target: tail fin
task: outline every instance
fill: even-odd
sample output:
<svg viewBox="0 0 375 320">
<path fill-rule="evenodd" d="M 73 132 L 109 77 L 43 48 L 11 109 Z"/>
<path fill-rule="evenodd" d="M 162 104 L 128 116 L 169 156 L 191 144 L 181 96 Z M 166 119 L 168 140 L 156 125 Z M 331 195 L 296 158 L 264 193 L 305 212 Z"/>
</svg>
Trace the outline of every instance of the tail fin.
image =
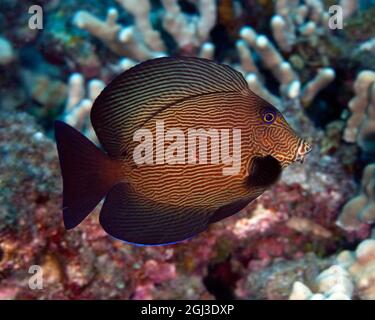
<svg viewBox="0 0 375 320">
<path fill-rule="evenodd" d="M 65 123 L 60 121 L 55 121 L 55 134 L 60 163 L 61 171 L 63 179 L 63 217 L 65 228 L 69 229 L 73 228 L 82 222 L 114 185 L 119 181 L 120 175 L 120 165 L 117 161 L 113 161 L 98 148 L 94 144 L 78 131 Z"/>
</svg>

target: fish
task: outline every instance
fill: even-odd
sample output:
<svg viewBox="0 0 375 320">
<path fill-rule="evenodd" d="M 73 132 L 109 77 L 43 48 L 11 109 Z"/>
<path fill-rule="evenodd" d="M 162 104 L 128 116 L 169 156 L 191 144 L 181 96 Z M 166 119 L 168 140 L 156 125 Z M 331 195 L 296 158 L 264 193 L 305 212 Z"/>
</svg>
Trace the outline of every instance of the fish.
<svg viewBox="0 0 375 320">
<path fill-rule="evenodd" d="M 94 101 L 90 114 L 91 123 L 100 144 L 97 146 L 76 129 L 59 120 L 55 120 L 55 135 L 63 183 L 63 222 L 67 230 L 77 227 L 95 208 L 104 199 L 99 216 L 99 222 L 104 230 L 112 237 L 135 245 L 164 245 L 177 243 L 191 238 L 204 231 L 212 224 L 235 214 L 259 196 L 278 180 L 283 169 L 296 161 L 302 162 L 311 149 L 311 145 L 295 133 L 277 108 L 250 90 L 242 74 L 229 66 L 205 59 L 190 57 L 163 57 L 142 62 L 114 78 L 103 90 Z"/>
</svg>

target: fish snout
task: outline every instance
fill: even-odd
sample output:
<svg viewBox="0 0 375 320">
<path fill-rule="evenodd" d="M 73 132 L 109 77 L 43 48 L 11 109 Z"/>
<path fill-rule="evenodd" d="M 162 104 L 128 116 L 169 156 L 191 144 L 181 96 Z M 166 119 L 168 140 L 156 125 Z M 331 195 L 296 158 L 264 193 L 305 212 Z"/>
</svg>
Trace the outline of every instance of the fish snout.
<svg viewBox="0 0 375 320">
<path fill-rule="evenodd" d="M 299 147 L 298 147 L 295 161 L 299 161 L 299 162 L 303 163 L 306 155 L 312 151 L 312 147 L 309 143 L 304 140 L 301 140 L 300 144 L 299 142 Z"/>
</svg>

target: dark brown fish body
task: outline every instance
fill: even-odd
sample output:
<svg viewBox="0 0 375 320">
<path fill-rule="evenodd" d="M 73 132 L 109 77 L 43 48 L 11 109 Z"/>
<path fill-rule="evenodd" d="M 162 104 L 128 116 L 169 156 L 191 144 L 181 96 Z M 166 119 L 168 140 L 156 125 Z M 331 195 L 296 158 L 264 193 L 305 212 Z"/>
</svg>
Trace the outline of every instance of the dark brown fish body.
<svg viewBox="0 0 375 320">
<path fill-rule="evenodd" d="M 184 240 L 206 229 L 209 224 L 220 220 L 237 212 L 262 193 L 279 177 L 282 168 L 304 156 L 310 149 L 307 143 L 297 137 L 277 109 L 251 92 L 241 74 L 227 66 L 195 58 L 162 58 L 145 62 L 127 71 L 118 77 L 104 89 L 95 102 L 91 114 L 93 127 L 107 155 L 100 151 L 77 131 L 60 122 L 56 123 L 56 135 L 64 184 L 64 221 L 67 228 L 74 228 L 88 215 L 102 198 L 106 199 L 100 214 L 100 223 L 108 233 L 119 239 L 138 244 L 165 244 Z M 240 133 L 240 153 L 238 170 L 231 174 L 222 174 L 236 163 L 223 162 L 225 154 L 234 156 L 235 130 Z M 150 155 L 141 165 L 134 160 L 137 150 L 148 138 L 152 139 L 143 152 Z M 189 138 L 192 129 L 205 134 L 207 139 Z M 190 153 L 193 139 L 197 145 L 195 159 Z M 137 131 L 145 133 L 141 140 L 134 138 Z M 198 153 L 204 146 L 206 140 L 207 153 Z"/>
</svg>

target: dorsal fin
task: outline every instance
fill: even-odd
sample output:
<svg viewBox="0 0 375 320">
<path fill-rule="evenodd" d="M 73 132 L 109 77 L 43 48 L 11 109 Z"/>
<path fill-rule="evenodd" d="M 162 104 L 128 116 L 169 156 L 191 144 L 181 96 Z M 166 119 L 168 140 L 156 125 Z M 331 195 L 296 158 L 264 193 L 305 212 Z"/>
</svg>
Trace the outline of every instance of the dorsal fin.
<svg viewBox="0 0 375 320">
<path fill-rule="evenodd" d="M 133 133 L 156 114 L 182 100 L 201 95 L 228 92 L 237 92 L 241 94 L 248 94 L 249 90 L 246 82 L 241 73 L 224 64 L 219 64 L 206 59 L 187 57 L 165 57 L 146 61 L 126 71 L 117 77 L 103 90 L 94 103 L 91 114 L 91 120 L 99 140 L 110 156 L 119 157 L 126 151 L 126 147 L 132 140 Z"/>
</svg>

